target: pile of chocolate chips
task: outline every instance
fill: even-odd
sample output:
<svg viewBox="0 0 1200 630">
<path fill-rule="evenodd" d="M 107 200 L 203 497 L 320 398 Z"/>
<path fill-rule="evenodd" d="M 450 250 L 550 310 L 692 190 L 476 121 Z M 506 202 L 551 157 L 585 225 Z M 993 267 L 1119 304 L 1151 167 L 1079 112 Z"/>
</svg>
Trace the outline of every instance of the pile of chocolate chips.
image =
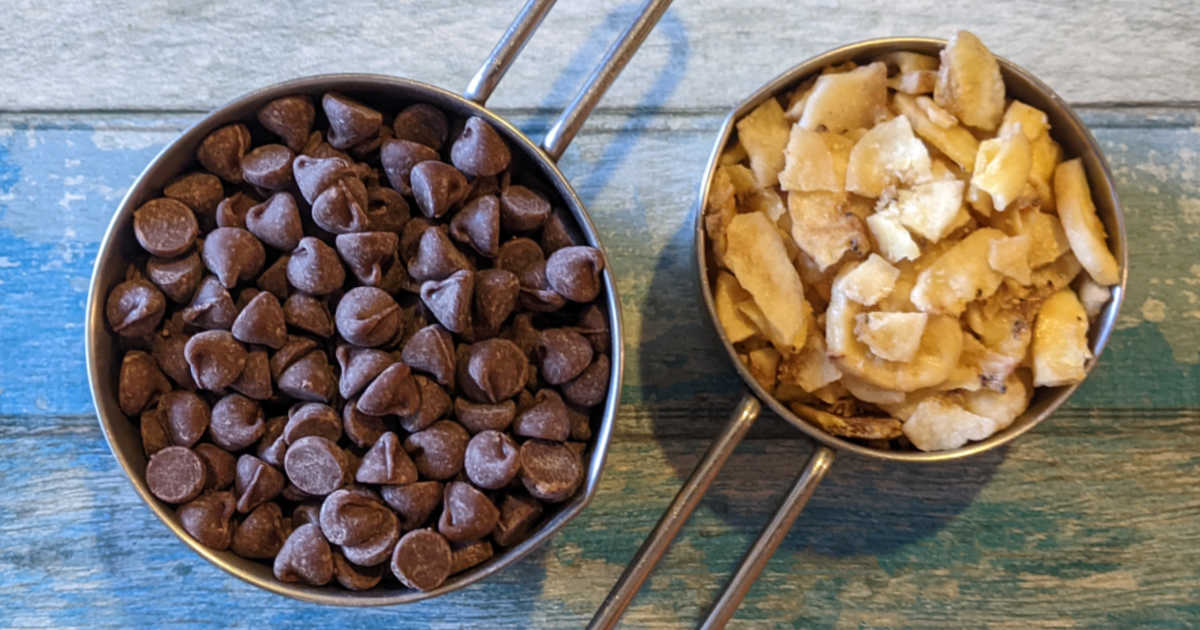
<svg viewBox="0 0 1200 630">
<path fill-rule="evenodd" d="M 480 117 L 457 121 L 429 104 L 407 104 L 392 117 L 338 93 L 325 93 L 318 109 L 307 95 L 272 100 L 257 113 L 257 122 L 232 124 L 213 131 L 196 150 L 197 170 L 180 175 L 134 213 L 133 231 L 146 256 L 134 261 L 107 297 L 106 319 L 126 350 L 118 377 L 119 407 L 140 422 L 149 491 L 176 508 L 183 529 L 210 548 L 271 562 L 277 579 L 321 586 L 334 580 L 350 590 L 370 589 L 390 574 L 409 588 L 428 590 L 521 540 L 540 523 L 545 508 L 576 494 L 585 476 L 583 456 L 609 385 L 610 326 L 598 304 L 604 261 L 600 251 L 582 244 L 569 214 L 552 203 L 537 173 L 518 163 L 502 136 Z"/>
</svg>

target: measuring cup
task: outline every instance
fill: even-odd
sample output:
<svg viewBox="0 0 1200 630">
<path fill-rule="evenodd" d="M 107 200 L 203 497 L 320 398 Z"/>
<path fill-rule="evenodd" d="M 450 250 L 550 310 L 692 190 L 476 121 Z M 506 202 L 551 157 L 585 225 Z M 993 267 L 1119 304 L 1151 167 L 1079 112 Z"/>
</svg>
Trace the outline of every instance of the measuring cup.
<svg viewBox="0 0 1200 630">
<path fill-rule="evenodd" d="M 599 428 L 594 436 L 581 490 L 571 499 L 555 508 L 528 538 L 481 565 L 450 577 L 443 585 L 426 593 L 396 586 L 353 593 L 335 586 L 315 587 L 276 581 L 269 565 L 205 547 L 184 532 L 171 507 L 152 497 L 144 480 L 145 462 L 138 427 L 119 410 L 115 379 L 122 358 L 113 337 L 106 328 L 104 309 L 108 290 L 122 278 L 127 260 L 137 249 L 131 226 L 134 210 L 161 190 L 165 183 L 192 162 L 196 147 L 211 131 L 232 122 L 253 120 L 260 107 L 279 97 L 297 94 L 319 95 L 332 90 L 373 106 L 425 102 L 462 119 L 475 115 L 489 122 L 514 148 L 514 160 L 522 159 L 551 185 L 573 217 L 586 243 L 602 249 L 597 232 L 584 206 L 556 163 L 587 117 L 668 7 L 671 0 L 648 0 L 637 17 L 612 46 L 539 145 L 485 105 L 489 96 L 551 7 L 555 0 L 528 0 L 462 94 L 406 78 L 367 74 L 333 74 L 291 80 L 248 93 L 206 115 L 160 152 L 135 181 L 112 218 L 96 258 L 86 312 L 85 343 L 89 382 L 100 425 L 110 448 L 139 495 L 164 524 L 194 551 L 228 572 L 259 587 L 294 598 L 326 604 L 356 606 L 406 603 L 434 597 L 465 587 L 516 562 L 544 542 L 580 512 L 594 496 L 603 467 L 619 401 L 624 357 L 620 305 L 612 272 L 604 267 L 602 300 L 610 323 L 611 349 L 610 383 Z"/>
<path fill-rule="evenodd" d="M 722 124 L 702 178 L 693 217 L 693 236 L 701 293 L 708 317 L 729 359 L 747 387 L 726 424 L 594 616 L 588 628 L 612 628 L 684 524 L 738 443 L 761 413 L 763 404 L 815 441 L 815 449 L 770 522 L 763 529 L 700 627 L 707 629 L 721 628 L 728 622 L 841 450 L 869 457 L 915 464 L 951 461 L 972 456 L 1005 445 L 1049 417 L 1080 385 L 1036 389 L 1032 404 L 1010 427 L 984 440 L 950 451 L 926 452 L 877 449 L 831 435 L 799 417 L 760 386 L 739 358 L 716 316 L 710 279 L 709 255 L 703 221 L 704 207 L 720 156 L 729 143 L 737 121 L 767 99 L 793 87 L 828 66 L 850 61 L 861 62 L 892 51 L 909 51 L 936 56 L 946 42 L 940 39 L 907 37 L 874 39 L 837 48 L 801 63 L 762 86 L 729 113 Z M 1125 293 L 1128 262 L 1124 219 L 1111 174 L 1096 140 L 1064 101 L 1045 84 L 1020 67 L 1004 59 L 998 59 L 1008 95 L 1047 112 L 1054 137 L 1063 147 L 1064 155 L 1082 157 L 1097 210 L 1110 236 L 1110 244 L 1121 267 L 1120 284 L 1112 289 L 1112 297 L 1090 330 L 1090 347 L 1096 358 L 1086 366 L 1089 374 L 1107 343 Z"/>
</svg>

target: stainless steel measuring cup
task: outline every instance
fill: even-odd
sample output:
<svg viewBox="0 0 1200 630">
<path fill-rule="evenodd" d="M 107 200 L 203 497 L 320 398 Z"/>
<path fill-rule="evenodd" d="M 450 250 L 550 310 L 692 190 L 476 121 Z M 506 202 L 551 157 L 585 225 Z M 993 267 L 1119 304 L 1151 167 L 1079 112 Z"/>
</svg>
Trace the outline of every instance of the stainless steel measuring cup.
<svg viewBox="0 0 1200 630">
<path fill-rule="evenodd" d="M 946 41 L 932 38 L 883 38 L 847 45 L 809 59 L 768 82 L 731 111 L 722 124 L 701 181 L 693 217 L 693 240 L 703 301 L 713 327 L 735 369 L 747 387 L 722 430 L 606 598 L 588 627 L 594 629 L 612 629 L 680 530 L 738 443 L 762 411 L 763 404 L 814 440 L 815 449 L 770 522 L 763 529 L 702 624 L 702 629 L 721 628 L 727 623 L 833 463 L 838 450 L 881 459 L 911 463 L 943 462 L 969 457 L 1006 444 L 1048 418 L 1079 386 L 1037 389 L 1030 407 L 1010 427 L 985 440 L 948 451 L 932 452 L 882 450 L 836 437 L 801 419 L 761 387 L 738 357 L 716 316 L 710 279 L 707 242 L 703 224 L 704 205 L 721 154 L 729 143 L 737 121 L 767 99 L 793 87 L 831 65 L 864 60 L 892 51 L 912 51 L 936 56 Z M 1097 210 L 1110 236 L 1110 243 L 1121 267 L 1120 281 L 1090 333 L 1090 347 L 1096 358 L 1087 367 L 1089 374 L 1107 342 L 1125 294 L 1128 260 L 1124 219 L 1111 174 L 1097 142 L 1067 104 L 1045 84 L 1020 67 L 1004 59 L 999 59 L 1008 94 L 1046 112 L 1055 138 L 1063 147 L 1065 155 L 1082 157 Z"/>
<path fill-rule="evenodd" d="M 192 162 L 196 147 L 211 131 L 232 122 L 253 120 L 258 109 L 275 98 L 296 94 L 320 95 L 328 91 L 340 92 L 370 105 L 426 102 L 459 117 L 481 116 L 513 146 L 515 154 L 544 177 L 570 212 L 588 244 L 602 249 L 598 233 L 579 197 L 555 164 L 586 119 L 670 4 L 670 0 L 648 0 L 633 23 L 615 41 L 577 94 L 551 127 L 539 146 L 505 119 L 484 107 L 487 99 L 551 7 L 555 0 L 528 0 L 462 95 L 428 84 L 399 77 L 367 74 L 322 75 L 288 81 L 248 93 L 206 115 L 160 152 L 135 181 L 112 218 L 96 258 L 86 311 L 85 344 L 89 383 L 100 424 L 110 448 L 139 495 L 171 531 L 196 552 L 224 570 L 259 587 L 294 598 L 326 604 L 357 606 L 407 603 L 433 597 L 462 588 L 507 567 L 537 548 L 581 511 L 594 496 L 603 467 L 619 401 L 624 357 L 620 304 L 611 270 L 603 270 L 603 300 L 610 327 L 612 353 L 609 387 L 600 424 L 591 447 L 582 488 L 573 498 L 557 507 L 527 539 L 477 567 L 449 578 L 443 585 L 426 593 L 397 587 L 354 592 L 332 586 L 318 587 L 276 581 L 268 565 L 204 547 L 184 532 L 173 510 L 150 494 L 143 475 L 146 463 L 137 426 L 119 410 L 115 379 L 122 358 L 105 324 L 104 305 L 108 290 L 121 279 L 128 258 L 137 248 L 131 227 L 134 210 L 155 195 L 167 181 Z"/>
</svg>

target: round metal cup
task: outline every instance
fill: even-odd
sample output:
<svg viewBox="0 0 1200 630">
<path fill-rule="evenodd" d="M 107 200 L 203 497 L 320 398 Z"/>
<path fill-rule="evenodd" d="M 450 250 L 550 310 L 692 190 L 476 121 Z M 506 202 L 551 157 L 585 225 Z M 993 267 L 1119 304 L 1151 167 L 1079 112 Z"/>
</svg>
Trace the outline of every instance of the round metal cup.
<svg viewBox="0 0 1200 630">
<path fill-rule="evenodd" d="M 888 460 L 911 462 L 939 462 L 972 456 L 1008 443 L 1046 419 L 1075 392 L 1079 384 L 1053 388 L 1037 388 L 1029 408 L 1007 428 L 982 441 L 973 442 L 954 450 L 930 452 L 886 450 L 875 448 L 834 436 L 800 418 L 760 386 L 737 356 L 732 344 L 717 320 L 709 274 L 707 239 L 703 224 L 704 206 L 720 155 L 729 143 L 737 121 L 767 99 L 788 90 L 828 66 L 851 61 L 862 62 L 893 51 L 908 51 L 937 56 L 947 41 L 933 38 L 894 37 L 869 40 L 840 47 L 812 58 L 794 67 L 765 84 L 730 112 L 723 122 L 702 178 L 693 219 L 695 256 L 703 300 L 709 319 L 731 363 L 752 393 L 781 417 L 814 439 L 830 448 Z M 1052 137 L 1062 145 L 1065 157 L 1082 157 L 1096 208 L 1109 234 L 1109 243 L 1120 265 L 1120 282 L 1112 291 L 1112 297 L 1090 329 L 1090 343 L 1094 358 L 1086 367 L 1088 374 L 1095 367 L 1113 329 L 1125 292 L 1128 263 L 1126 230 L 1123 211 L 1116 193 L 1111 172 L 1096 140 L 1067 104 L 1049 87 L 1027 71 L 1006 59 L 998 58 L 1008 97 L 1020 100 L 1045 112 L 1049 119 Z"/>
<path fill-rule="evenodd" d="M 103 433 L 113 453 L 139 495 L 166 526 L 198 554 L 237 577 L 272 592 L 316 603 L 352 606 L 385 605 L 414 602 L 455 591 L 495 573 L 527 555 L 580 513 L 594 496 L 604 463 L 619 401 L 624 358 L 620 304 L 610 269 L 603 270 L 603 304 L 610 323 L 611 361 L 610 383 L 599 428 L 595 433 L 582 487 L 573 498 L 552 508 L 539 528 L 521 543 L 497 553 L 491 560 L 451 577 L 438 588 L 425 592 L 406 589 L 398 584 L 360 592 L 346 591 L 335 584 L 321 587 L 284 583 L 275 578 L 269 565 L 203 546 L 183 530 L 173 508 L 151 495 L 143 477 L 146 464 L 136 418 L 125 417 L 117 404 L 116 379 L 122 358 L 105 321 L 104 307 L 108 291 L 122 278 L 128 260 L 138 249 L 131 227 L 134 209 L 157 195 L 167 181 L 193 164 L 196 147 L 210 132 L 229 123 L 254 120 L 257 110 L 273 99 L 292 94 L 309 94 L 319 99 L 324 92 L 335 91 L 389 111 L 412 102 L 429 103 L 456 117 L 478 116 L 489 122 L 514 148 L 514 158 L 537 172 L 554 188 L 589 245 L 602 249 L 595 227 L 576 193 L 551 158 L 512 124 L 471 100 L 432 85 L 391 76 L 362 74 L 319 75 L 285 82 L 247 93 L 202 118 L 161 151 L 134 182 L 113 216 L 99 248 L 93 271 L 86 311 L 85 351 L 90 388 Z"/>
</svg>

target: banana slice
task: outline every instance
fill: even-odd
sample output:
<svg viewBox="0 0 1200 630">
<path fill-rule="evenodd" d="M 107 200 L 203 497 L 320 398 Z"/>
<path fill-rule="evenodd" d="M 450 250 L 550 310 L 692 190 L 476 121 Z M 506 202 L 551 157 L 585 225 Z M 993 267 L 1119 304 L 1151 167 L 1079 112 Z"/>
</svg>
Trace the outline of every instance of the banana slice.
<svg viewBox="0 0 1200 630">
<path fill-rule="evenodd" d="M 1092 201 L 1086 176 L 1080 158 L 1061 162 L 1055 170 L 1054 187 L 1059 216 L 1072 250 L 1082 266 L 1097 283 L 1103 285 L 1116 285 L 1119 281 L 1119 268 L 1114 256 L 1108 248 L 1106 242 L 1107 236 L 1103 225 L 1099 219 Z"/>
</svg>

